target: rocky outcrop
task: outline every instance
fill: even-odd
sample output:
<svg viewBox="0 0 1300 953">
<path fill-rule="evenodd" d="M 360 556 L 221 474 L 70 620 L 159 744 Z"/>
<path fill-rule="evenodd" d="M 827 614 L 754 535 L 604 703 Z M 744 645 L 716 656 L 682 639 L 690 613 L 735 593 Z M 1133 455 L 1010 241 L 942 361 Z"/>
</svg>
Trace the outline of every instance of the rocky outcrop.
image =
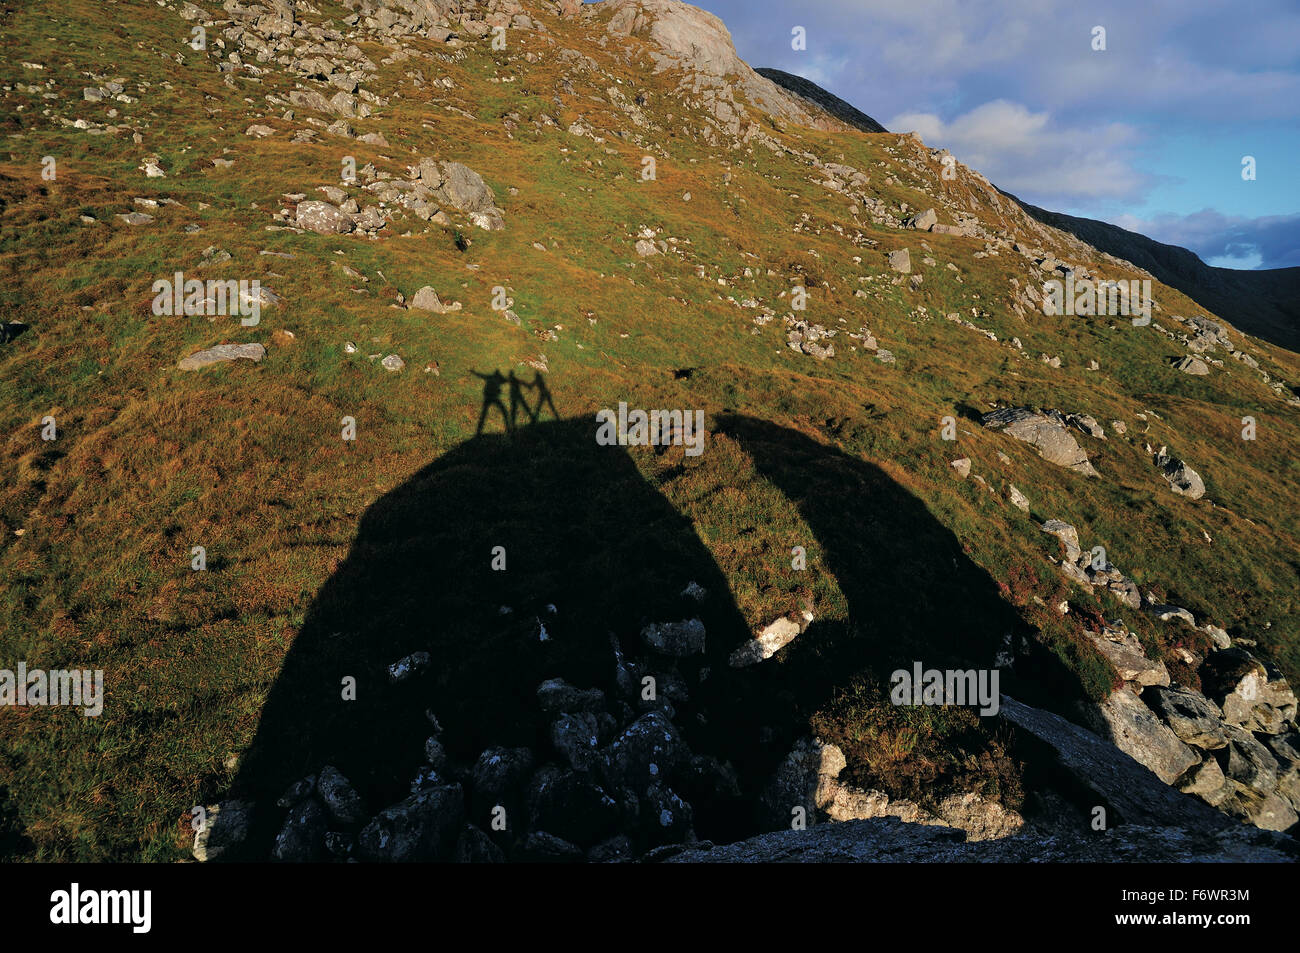
<svg viewBox="0 0 1300 953">
<path fill-rule="evenodd" d="M 1152 771 L 1166 784 L 1174 783 L 1190 768 L 1201 761 L 1195 751 L 1181 741 L 1172 729 L 1158 718 L 1132 691 L 1122 689 L 1111 694 L 1108 699 L 1089 709 L 1090 721 L 1095 731 L 1104 737 L 1109 737 L 1118 748 Z"/>
<path fill-rule="evenodd" d="M 768 833 L 722 847 L 705 842 L 654 858 L 669 863 L 1014 863 L 1285 862 L 1295 862 L 1300 856 L 1293 839 L 1261 831 L 1168 826 L 1125 826 L 1091 835 L 1083 832 L 1043 836 L 1037 834 L 974 842 L 967 841 L 959 830 L 908 824 L 892 817 Z"/>
<path fill-rule="evenodd" d="M 672 69 L 686 70 L 692 78 L 683 83 L 683 90 L 700 96 L 720 128 L 733 137 L 744 135 L 744 119 L 755 122 L 733 95 L 738 92 L 752 106 L 780 120 L 811 127 L 840 130 L 846 126 L 819 107 L 758 74 L 739 57 L 727 28 L 717 16 L 677 0 L 607 0 L 584 7 L 584 15 L 603 24 L 606 31 L 612 35 L 645 37 L 650 43 L 649 54 L 656 72 Z"/>
<path fill-rule="evenodd" d="M 1058 411 L 1040 412 L 1023 407 L 997 410 L 984 415 L 982 421 L 985 427 L 1001 431 L 1034 447 L 1045 460 L 1088 476 L 1098 476 L 1085 453 L 1067 428 L 1067 421 Z"/>
<path fill-rule="evenodd" d="M 808 825 L 821 821 L 842 822 L 870 818 L 894 817 L 911 824 L 961 829 L 971 841 L 1005 837 L 1017 832 L 1025 823 L 1020 815 L 972 792 L 949 795 L 926 807 L 908 799 L 892 798 L 884 791 L 861 789 L 840 781 L 839 776 L 848 763 L 840 747 L 809 738 L 799 741 L 777 770 L 762 796 L 764 824 L 773 827 L 789 827 L 797 817 Z"/>
</svg>

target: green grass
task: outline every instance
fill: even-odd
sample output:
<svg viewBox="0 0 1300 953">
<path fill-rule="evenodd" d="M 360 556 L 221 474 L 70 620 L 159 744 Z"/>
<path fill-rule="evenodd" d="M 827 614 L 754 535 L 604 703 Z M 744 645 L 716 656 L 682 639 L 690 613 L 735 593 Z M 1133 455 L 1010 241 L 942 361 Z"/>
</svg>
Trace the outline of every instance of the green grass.
<svg viewBox="0 0 1300 953">
<path fill-rule="evenodd" d="M 1046 705 L 1105 694 L 1115 677 L 1059 599 L 1124 621 L 1173 666 L 1172 647 L 1191 637 L 1064 582 L 1051 565 L 1055 543 L 1005 500 L 1009 482 L 1030 496 L 1035 519 L 1065 518 L 1142 586 L 1260 644 L 1293 680 L 1300 676 L 1297 591 L 1297 415 L 1236 360 L 1200 380 L 1170 370 L 1171 341 L 1123 322 L 1014 313 L 1008 279 L 1037 271 L 1011 251 L 976 260 L 983 241 L 876 227 L 805 168 L 767 150 L 709 148 L 680 133 L 685 107 L 656 88 L 647 108 L 659 179 L 639 181 L 641 146 L 610 135 L 602 145 L 564 132 L 580 114 L 597 129 L 628 121 L 594 101 L 610 80 L 578 74 L 562 108 L 548 98 L 563 70 L 549 49 L 520 34 L 507 59 L 480 43 L 423 69 L 457 83 L 445 97 L 477 119 L 441 110 L 444 95 L 405 81 L 413 61 L 380 68 L 382 94 L 403 93 L 357 129 L 385 132 L 390 149 L 333 138 L 292 147 L 287 123 L 258 97 L 288 90 L 279 72 L 232 91 L 197 53 L 182 66 L 164 58 L 185 23 L 154 4 L 117 4 L 107 32 L 99 3 L 67 0 L 5 15 L 0 210 L 1 305 L 32 328 L 0 350 L 0 574 L 0 665 L 104 667 L 110 703 L 98 720 L 59 710 L 7 710 L 0 719 L 0 850 L 22 858 L 175 860 L 185 852 L 189 806 L 226 795 L 303 631 L 348 560 L 373 509 L 435 462 L 473 453 L 482 373 L 545 356 L 558 409 L 570 421 L 617 404 L 705 409 L 713 426 L 733 414 L 770 426 L 742 437 L 718 428 L 701 458 L 631 454 L 638 479 L 620 483 L 684 516 L 656 545 L 715 567 L 733 613 L 719 631 L 734 640 L 809 602 L 818 626 L 744 686 L 724 679 L 722 691 L 772 691 L 761 714 L 843 745 L 855 781 L 920 799 L 976 789 L 1014 806 L 1024 794 L 1010 739 L 964 711 L 894 709 L 880 689 L 895 658 L 976 658 L 930 627 L 940 620 L 981 646 L 1015 626 L 1041 648 L 1041 681 L 1017 686 L 1024 699 Z M 505 232 L 395 221 L 382 241 L 265 231 L 284 194 L 336 183 L 343 154 L 399 175 L 422 155 L 462 161 L 484 174 L 506 212 Z M 914 147 L 900 137 L 783 128 L 776 139 L 868 172 L 867 192 L 893 207 L 934 205 L 919 188 L 973 198 L 986 222 L 999 220 L 982 191 L 901 165 Z M 156 318 L 148 310 L 152 280 L 194 267 L 209 244 L 234 256 L 213 274 L 260 278 L 287 300 L 250 329 L 230 319 Z M 966 416 L 999 400 L 1094 414 L 1109 440 L 1079 439 L 1104 476 L 1092 481 L 1054 467 Z M 145 135 L 92 136 L 48 123 L 40 112 L 102 120 L 106 106 L 79 101 L 90 71 L 151 80 L 119 117 Z M 464 531 L 531 532 L 532 506 L 497 515 L 474 464 L 446 484 L 468 512 L 448 515 Z M 835 358 L 823 363 L 788 349 L 781 319 L 794 283 L 810 288 L 809 320 L 837 330 Z M 1142 448 L 1145 441 L 1183 455 L 1207 480 L 1207 500 L 1192 503 L 1171 493 Z M 932 539 L 960 573 L 908 549 L 896 562 L 933 588 L 928 591 L 879 564 L 896 593 L 878 592 L 867 569 L 899 539 Z M 268 343 L 268 359 L 185 374 L 176 359 L 220 341 Z M 584 592 L 583 616 L 626 619 L 656 604 L 614 584 Z M 426 283 L 464 309 L 444 316 L 389 307 Z M 909 246 L 921 289 L 858 278 L 886 274 L 885 252 Z M 584 47 L 630 94 L 655 80 L 590 43 Z M 1274 378 L 1300 377 L 1296 356 L 1251 339 L 1249 349 Z M 678 239 L 678 253 L 638 259 L 631 246 L 642 225 Z M 149 227 L 116 223 L 135 197 L 174 198 Z M 864 324 L 898 360 L 886 367 L 846 337 Z M 520 573 L 521 593 L 567 584 L 548 565 Z M 997 494 L 955 478 L 947 462 L 965 454 Z M 489 306 L 494 285 L 506 286 L 523 326 L 513 327 Z M 1204 313 L 1173 289 L 1156 286 L 1165 313 Z M 779 314 L 763 329 L 735 302 L 752 296 Z M 401 375 L 386 373 L 366 355 L 398 352 L 408 364 Z M 17 88 L 49 78 L 62 98 L 46 102 Z M 998 344 L 943 319 L 950 311 L 998 334 Z M 261 119 L 280 131 L 270 140 L 245 139 L 242 129 Z M 168 178 L 147 180 L 136 166 L 157 153 Z M 728 751 L 722 727 L 699 732 L 698 744 Z M 758 772 L 764 753 L 742 738 L 735 749 Z M 189 571 L 193 544 L 208 547 L 208 572 Z M 963 627 L 934 604 L 952 600 L 955 611 L 978 607 Z M 937 437 L 946 415 L 960 422 L 956 446 Z M 1240 440 L 1241 415 L 1259 419 L 1259 440 Z M 58 157 L 58 181 L 40 180 L 40 157 Z M 791 546 L 806 545 L 810 570 L 790 569 Z M 43 415 L 58 419 L 59 441 L 39 440 Z M 338 439 L 343 415 L 359 422 L 354 445 Z M 541 662 L 530 657 L 509 675 L 523 685 Z M 664 566 L 645 569 L 664 586 L 683 584 Z M 821 496 L 803 495 L 800 472 L 815 475 Z M 279 328 L 297 335 L 290 346 L 270 343 Z M 1060 370 L 1038 362 L 1040 351 L 1064 358 Z M 500 116 L 522 116 L 510 140 Z M 896 504 L 883 513 L 863 487 Z M 226 147 L 234 168 L 210 166 Z M 545 111 L 560 128 L 531 125 Z M 489 664 L 467 653 L 465 672 Z M 560 324 L 557 342 L 536 333 Z M 1027 358 L 1004 345 L 1018 336 Z"/>
</svg>

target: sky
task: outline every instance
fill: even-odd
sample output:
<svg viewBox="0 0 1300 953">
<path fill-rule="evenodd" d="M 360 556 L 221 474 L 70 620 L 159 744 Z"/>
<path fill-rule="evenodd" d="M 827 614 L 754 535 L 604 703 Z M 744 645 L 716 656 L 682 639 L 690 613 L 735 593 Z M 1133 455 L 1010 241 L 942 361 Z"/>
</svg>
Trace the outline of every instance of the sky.
<svg viewBox="0 0 1300 953">
<path fill-rule="evenodd" d="M 1005 190 L 1044 208 L 1111 222 L 1164 242 L 1190 248 L 1211 265 L 1236 268 L 1300 267 L 1300 1 L 1254 0 L 1247 4 L 1193 0 L 837 0 L 692 0 L 726 22 L 741 56 L 753 66 L 775 67 L 811 79 L 896 132 L 918 131 L 929 147 L 945 148 Z M 804 27 L 807 49 L 792 49 L 792 29 Z M 1242 178 L 1246 156 L 1254 158 L 1254 180 Z"/>
</svg>

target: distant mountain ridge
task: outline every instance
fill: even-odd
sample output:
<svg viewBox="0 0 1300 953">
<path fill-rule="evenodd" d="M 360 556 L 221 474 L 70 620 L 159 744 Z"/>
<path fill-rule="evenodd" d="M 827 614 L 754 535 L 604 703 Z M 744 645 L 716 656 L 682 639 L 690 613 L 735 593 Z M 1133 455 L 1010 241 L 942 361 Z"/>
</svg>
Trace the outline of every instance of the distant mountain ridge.
<svg viewBox="0 0 1300 953">
<path fill-rule="evenodd" d="M 998 189 L 1038 221 L 1071 234 L 1099 250 L 1136 265 L 1247 332 L 1290 350 L 1300 351 L 1300 267 L 1256 271 L 1220 268 L 1208 265 L 1189 249 L 1167 244 L 1106 222 L 1055 212 L 1032 205 L 1009 192 Z M 881 124 L 842 99 L 802 77 L 776 69 L 759 67 L 756 72 L 817 106 L 838 119 L 865 132 L 888 132 Z"/>
<path fill-rule="evenodd" d="M 756 68 L 755 72 L 781 86 L 787 90 L 810 101 L 834 117 L 854 127 L 866 132 L 880 133 L 889 132 L 881 124 L 846 101 L 823 89 L 805 78 L 775 68 Z"/>
<path fill-rule="evenodd" d="M 1293 351 L 1300 351 L 1300 267 L 1254 271 L 1221 268 L 1208 265 L 1189 249 L 1160 242 L 1138 233 L 1101 221 L 1073 216 L 1036 207 L 1003 190 L 998 190 L 1015 201 L 1030 215 L 1043 223 L 1070 233 L 1099 249 L 1143 268 L 1165 283 L 1174 287 L 1245 331 Z"/>
</svg>

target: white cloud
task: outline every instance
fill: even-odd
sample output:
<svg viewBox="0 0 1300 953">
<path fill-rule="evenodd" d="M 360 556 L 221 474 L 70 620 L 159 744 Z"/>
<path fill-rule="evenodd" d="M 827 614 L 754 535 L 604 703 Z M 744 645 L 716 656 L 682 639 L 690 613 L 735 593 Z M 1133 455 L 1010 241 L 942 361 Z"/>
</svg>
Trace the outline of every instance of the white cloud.
<svg viewBox="0 0 1300 953">
<path fill-rule="evenodd" d="M 1078 200 L 1135 198 L 1150 182 L 1131 167 L 1127 148 L 1137 139 L 1134 129 L 1119 122 L 1102 127 L 1064 127 L 1053 122 L 1049 112 L 1033 112 L 1022 104 L 996 99 L 946 122 L 933 113 L 904 113 L 884 123 L 892 132 L 918 131 L 928 146 L 948 149 L 962 162 L 986 175 L 994 183 L 1032 202 L 1043 196 L 1062 196 Z"/>
</svg>

